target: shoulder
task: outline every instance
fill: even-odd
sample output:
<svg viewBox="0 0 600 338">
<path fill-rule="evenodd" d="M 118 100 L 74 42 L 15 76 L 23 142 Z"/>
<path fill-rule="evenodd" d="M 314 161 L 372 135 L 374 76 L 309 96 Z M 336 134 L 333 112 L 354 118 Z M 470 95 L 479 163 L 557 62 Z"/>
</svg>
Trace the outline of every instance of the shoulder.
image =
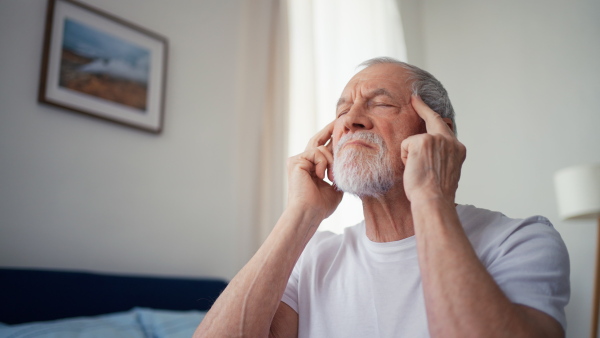
<svg viewBox="0 0 600 338">
<path fill-rule="evenodd" d="M 464 229 L 471 240 L 488 240 L 503 241 L 510 237 L 528 237 L 535 236 L 560 238 L 560 234 L 555 230 L 552 224 L 546 217 L 537 215 L 525 218 L 512 218 L 507 216 L 500 212 L 479 208 L 469 205 L 458 205 L 457 210 L 458 214 Z"/>
<path fill-rule="evenodd" d="M 330 249 L 334 249 L 345 244 L 350 244 L 356 242 L 361 234 L 365 233 L 365 228 L 364 221 L 362 221 L 352 226 L 346 227 L 342 233 L 334 233 L 330 231 L 317 231 L 306 247 L 306 250 L 314 250 L 325 251 Z"/>
<path fill-rule="evenodd" d="M 472 206 L 458 206 L 457 211 L 466 233 L 481 261 L 507 297 L 514 303 L 522 304 L 541 311 L 555 318 L 564 328 L 566 321 L 564 310 L 570 296 L 569 274 L 570 270 L 568 251 L 560 235 L 548 219 L 542 216 L 534 216 L 521 219 L 507 217 L 502 213 L 476 208 Z"/>
<path fill-rule="evenodd" d="M 313 237 L 308 243 L 299 260 L 299 263 L 304 264 L 313 264 L 317 262 L 323 264 L 340 254 L 341 251 L 352 250 L 352 248 L 356 248 L 361 233 L 364 233 L 364 221 L 352 226 L 345 228 L 343 233 L 339 234 L 328 231 L 317 231 Z"/>
<path fill-rule="evenodd" d="M 474 230 L 484 227 L 491 227 L 494 229 L 499 229 L 500 227 L 524 225 L 535 224 L 540 224 L 546 227 L 553 228 L 552 224 L 546 217 L 537 215 L 526 218 L 512 218 L 507 216 L 500 212 L 480 208 L 470 205 L 458 205 L 456 209 L 460 219 L 465 229 Z"/>
<path fill-rule="evenodd" d="M 564 261 L 568 261 L 568 255 L 566 247 L 560 235 L 547 218 L 539 215 L 523 218 L 511 218 L 499 212 L 478 208 L 468 205 L 458 205 L 457 210 L 462 224 L 468 237 L 482 262 L 487 265 L 501 256 L 511 253 L 531 254 L 535 252 L 535 256 L 562 256 Z"/>
</svg>

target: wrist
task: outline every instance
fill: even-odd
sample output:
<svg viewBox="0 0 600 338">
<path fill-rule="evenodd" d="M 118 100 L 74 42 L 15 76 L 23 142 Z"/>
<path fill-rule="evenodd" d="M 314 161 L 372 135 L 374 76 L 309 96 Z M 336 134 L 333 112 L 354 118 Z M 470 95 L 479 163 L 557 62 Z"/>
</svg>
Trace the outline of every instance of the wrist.
<svg viewBox="0 0 600 338">
<path fill-rule="evenodd" d="M 441 193 L 425 192 L 420 192 L 412 195 L 410 200 L 411 206 L 411 210 L 413 213 L 427 210 L 430 211 L 433 209 L 437 210 L 441 209 L 450 208 L 454 209 L 456 205 L 454 202 L 454 198 L 448 198 Z"/>
<path fill-rule="evenodd" d="M 287 221 L 282 224 L 288 224 L 301 231 L 309 231 L 313 229 L 316 230 L 324 218 L 323 218 L 321 213 L 314 207 L 309 205 L 303 204 L 293 203 L 295 204 L 288 204 L 284 210 L 282 214 L 281 218 Z"/>
<path fill-rule="evenodd" d="M 426 236 L 426 234 L 433 234 L 437 236 L 457 224 L 460 225 L 457 212 L 456 205 L 453 200 L 449 200 L 440 194 L 435 194 L 427 195 L 423 194 L 411 201 L 411 209 L 415 230 L 415 234 L 419 237 Z"/>
<path fill-rule="evenodd" d="M 326 210 L 323 210 L 323 207 L 312 203 L 301 201 L 289 201 L 284 210 L 284 213 L 287 213 L 291 215 L 295 215 L 296 214 L 301 216 L 303 221 L 309 223 L 314 226 L 318 226 L 327 216 Z"/>
</svg>

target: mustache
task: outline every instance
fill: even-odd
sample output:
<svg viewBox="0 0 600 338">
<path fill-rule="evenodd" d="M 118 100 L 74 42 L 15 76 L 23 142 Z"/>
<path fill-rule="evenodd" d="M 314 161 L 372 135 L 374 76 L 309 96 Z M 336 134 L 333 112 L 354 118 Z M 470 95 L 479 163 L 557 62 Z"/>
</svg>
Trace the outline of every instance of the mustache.
<svg viewBox="0 0 600 338">
<path fill-rule="evenodd" d="M 358 140 L 365 141 L 368 143 L 373 144 L 378 146 L 380 150 L 385 150 L 385 142 L 381 136 L 372 132 L 362 131 L 343 135 L 338 142 L 334 150 L 334 155 L 348 142 Z"/>
</svg>

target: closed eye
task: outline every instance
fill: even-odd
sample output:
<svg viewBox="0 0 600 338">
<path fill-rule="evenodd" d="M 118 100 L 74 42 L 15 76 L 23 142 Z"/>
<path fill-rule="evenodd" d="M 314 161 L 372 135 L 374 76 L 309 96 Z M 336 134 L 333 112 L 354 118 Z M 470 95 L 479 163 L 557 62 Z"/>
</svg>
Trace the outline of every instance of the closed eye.
<svg viewBox="0 0 600 338">
<path fill-rule="evenodd" d="M 372 106 L 377 107 L 384 108 L 395 107 L 395 105 L 386 103 L 373 103 Z"/>
<path fill-rule="evenodd" d="M 339 113 L 338 112 L 337 118 L 338 118 L 347 113 L 348 111 L 349 110 L 345 110 L 343 111 Z"/>
</svg>

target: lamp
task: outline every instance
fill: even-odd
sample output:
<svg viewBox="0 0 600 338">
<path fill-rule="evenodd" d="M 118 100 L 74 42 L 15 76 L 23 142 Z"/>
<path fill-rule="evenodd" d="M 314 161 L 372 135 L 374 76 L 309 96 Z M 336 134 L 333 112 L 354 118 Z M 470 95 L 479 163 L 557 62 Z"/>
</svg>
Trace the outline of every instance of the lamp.
<svg viewBox="0 0 600 338">
<path fill-rule="evenodd" d="M 596 244 L 596 262 L 593 300 L 591 333 L 590 337 L 597 338 L 598 326 L 598 320 L 600 300 L 600 278 L 599 274 L 600 266 L 600 164 L 594 164 L 569 167 L 558 171 L 554 176 L 554 180 L 560 217 L 564 220 L 579 219 L 598 219 L 598 238 Z"/>
</svg>

